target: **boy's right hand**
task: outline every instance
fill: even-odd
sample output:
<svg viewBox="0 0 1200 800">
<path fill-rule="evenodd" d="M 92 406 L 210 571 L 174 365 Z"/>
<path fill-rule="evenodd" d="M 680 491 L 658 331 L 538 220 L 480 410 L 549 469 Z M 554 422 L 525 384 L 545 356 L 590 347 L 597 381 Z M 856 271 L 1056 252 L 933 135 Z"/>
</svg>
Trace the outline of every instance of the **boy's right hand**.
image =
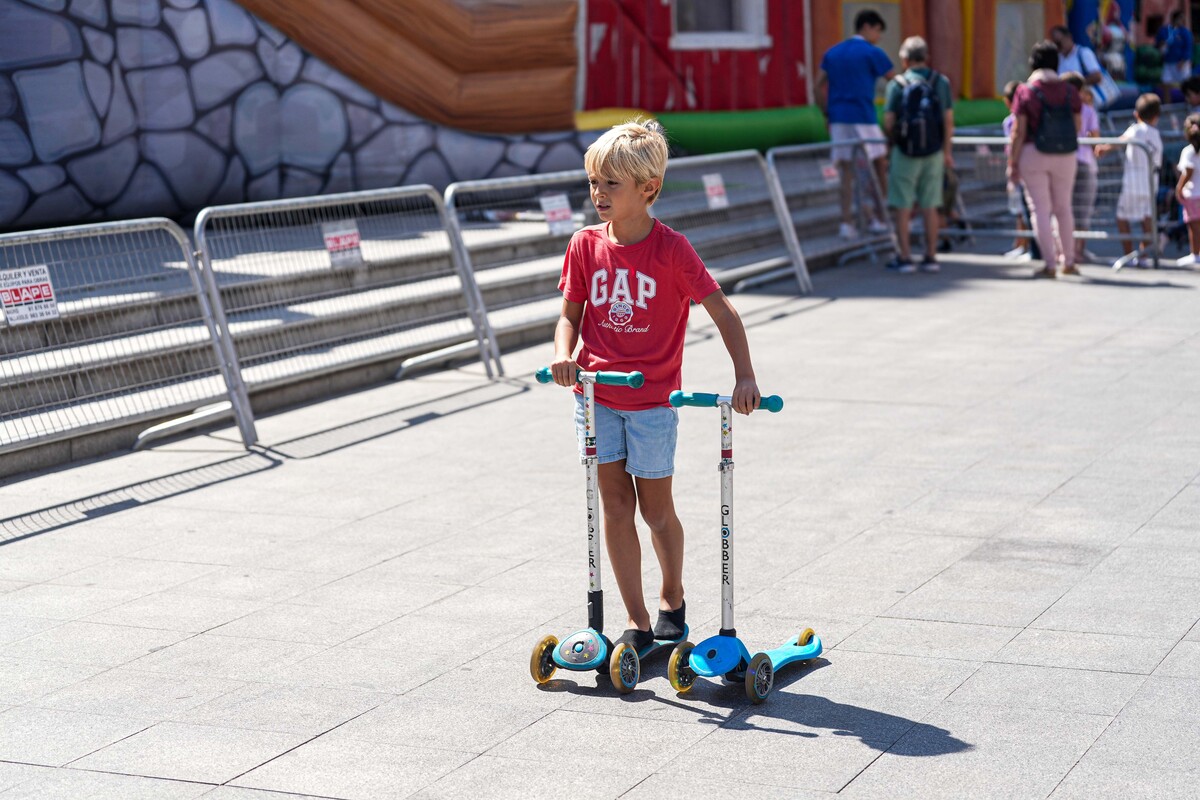
<svg viewBox="0 0 1200 800">
<path fill-rule="evenodd" d="M 556 356 L 555 359 L 551 362 L 550 367 L 555 383 L 561 386 L 572 387 L 576 384 L 576 378 L 579 368 L 574 359 L 569 356 Z"/>
</svg>

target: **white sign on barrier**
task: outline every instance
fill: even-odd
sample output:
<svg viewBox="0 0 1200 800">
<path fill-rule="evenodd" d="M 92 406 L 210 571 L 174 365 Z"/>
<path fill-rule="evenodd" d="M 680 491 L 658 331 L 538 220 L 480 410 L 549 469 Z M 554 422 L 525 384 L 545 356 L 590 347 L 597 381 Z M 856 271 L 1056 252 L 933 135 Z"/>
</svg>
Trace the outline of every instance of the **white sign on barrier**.
<svg viewBox="0 0 1200 800">
<path fill-rule="evenodd" d="M 539 201 L 552 235 L 565 235 L 574 233 L 576 227 L 572 215 L 569 199 L 566 194 L 553 194 L 555 195 L 542 196 Z"/>
<path fill-rule="evenodd" d="M 706 174 L 701 177 L 705 188 L 709 210 L 715 210 L 729 207 L 729 201 L 722 175 L 718 173 Z"/>
<path fill-rule="evenodd" d="M 363 262 L 360 246 L 361 237 L 355 220 L 351 219 L 326 223 L 322 224 L 321 228 L 324 239 L 325 247 L 329 254 L 331 265 L 335 267 L 357 265 Z"/>
<path fill-rule="evenodd" d="M 0 271 L 0 304 L 8 324 L 14 325 L 60 318 L 53 286 L 47 265 L 36 265 L 13 270 Z"/>
<path fill-rule="evenodd" d="M 838 169 L 832 161 L 820 161 L 819 166 L 823 180 L 826 185 L 832 185 L 838 183 L 840 178 Z"/>
</svg>

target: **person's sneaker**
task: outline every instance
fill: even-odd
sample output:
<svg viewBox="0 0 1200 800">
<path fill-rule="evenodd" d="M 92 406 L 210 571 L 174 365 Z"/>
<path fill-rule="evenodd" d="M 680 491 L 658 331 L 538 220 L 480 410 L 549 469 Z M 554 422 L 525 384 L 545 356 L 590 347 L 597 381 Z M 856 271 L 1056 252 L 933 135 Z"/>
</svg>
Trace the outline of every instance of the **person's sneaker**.
<svg viewBox="0 0 1200 800">
<path fill-rule="evenodd" d="M 920 271 L 924 273 L 936 273 L 940 272 L 940 265 L 934 257 L 926 255 L 919 266 Z"/>
<path fill-rule="evenodd" d="M 1196 256 L 1192 254 L 1188 254 L 1176 260 L 1176 266 L 1181 267 L 1191 268 L 1196 266 L 1198 262 Z"/>
<path fill-rule="evenodd" d="M 1005 258 L 1016 260 L 1021 260 L 1029 255 L 1028 250 L 1024 247 L 1018 247 L 1004 253 Z"/>
<path fill-rule="evenodd" d="M 886 264 L 886 268 L 891 271 L 901 274 L 912 274 L 916 272 L 916 268 L 910 260 L 899 257 L 895 257 Z"/>
<path fill-rule="evenodd" d="M 874 234 L 881 234 L 888 233 L 890 229 L 888 225 L 882 221 L 874 218 L 869 224 L 868 231 Z"/>
<path fill-rule="evenodd" d="M 1133 265 L 1140 269 L 1151 269 L 1154 267 L 1153 260 L 1149 257 L 1144 256 L 1137 258 Z"/>
<path fill-rule="evenodd" d="M 840 238 L 848 240 L 853 240 L 858 238 L 858 233 L 855 227 L 847 223 L 842 223 L 839 228 L 839 234 Z"/>
</svg>

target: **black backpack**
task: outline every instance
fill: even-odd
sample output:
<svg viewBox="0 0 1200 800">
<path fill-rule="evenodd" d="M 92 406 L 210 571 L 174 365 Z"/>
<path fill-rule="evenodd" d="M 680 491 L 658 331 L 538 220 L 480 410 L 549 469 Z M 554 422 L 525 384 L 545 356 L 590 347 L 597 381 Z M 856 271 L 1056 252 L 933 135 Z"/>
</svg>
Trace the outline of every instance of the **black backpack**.
<svg viewBox="0 0 1200 800">
<path fill-rule="evenodd" d="M 939 74 L 934 70 L 928 79 L 912 81 L 904 75 L 897 76 L 896 80 L 902 88 L 901 103 L 895 126 L 895 144 L 901 152 L 911 157 L 923 157 L 941 151 L 945 136 L 944 113 L 936 85 Z"/>
<path fill-rule="evenodd" d="M 1062 104 L 1055 106 L 1049 104 L 1043 92 L 1036 86 L 1030 83 L 1030 88 L 1042 106 L 1042 113 L 1034 137 L 1034 143 L 1037 150 L 1048 154 L 1059 154 L 1074 153 L 1078 147 L 1076 127 L 1070 101 L 1070 86 Z"/>
</svg>

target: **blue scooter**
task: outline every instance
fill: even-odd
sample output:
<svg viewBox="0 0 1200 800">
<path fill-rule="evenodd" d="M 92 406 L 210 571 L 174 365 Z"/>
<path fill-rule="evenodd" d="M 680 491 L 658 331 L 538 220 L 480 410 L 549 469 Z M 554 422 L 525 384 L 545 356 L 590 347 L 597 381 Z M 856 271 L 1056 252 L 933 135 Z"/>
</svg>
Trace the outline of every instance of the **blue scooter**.
<svg viewBox="0 0 1200 800">
<path fill-rule="evenodd" d="M 722 603 L 721 626 L 719 633 L 694 645 L 686 641 L 677 645 L 671 654 L 668 666 L 668 679 L 676 692 L 685 693 L 691 689 L 697 676 L 712 677 L 722 676 L 730 682 L 743 682 L 750 701 L 755 704 L 762 703 L 770 693 L 776 672 L 788 664 L 808 661 L 820 655 L 823 649 L 821 640 L 810 627 L 802 631 L 796 639 L 771 650 L 751 653 L 738 637 L 734 627 L 733 606 L 734 591 L 733 518 L 732 397 L 706 393 L 688 393 L 674 390 L 668 399 L 672 406 L 719 407 L 721 422 L 721 458 L 718 466 L 721 484 L 721 591 Z M 776 413 L 784 407 L 782 397 L 771 396 L 762 398 L 758 407 Z"/>
<path fill-rule="evenodd" d="M 617 690 L 623 694 L 632 692 L 640 678 L 640 654 L 627 643 L 613 644 L 603 632 L 603 592 L 601 584 L 602 534 L 598 519 L 598 481 L 594 397 L 596 383 L 640 388 L 645 381 L 641 372 L 591 372 L 579 370 L 576 379 L 583 387 L 585 425 L 583 462 L 586 476 L 588 561 L 589 590 L 588 595 L 588 626 L 566 636 L 561 642 L 553 635 L 544 636 L 533 649 L 530 664 L 531 675 L 537 683 L 544 684 L 550 680 L 558 668 L 575 671 L 596 670 L 608 674 Z M 537 370 L 536 377 L 540 383 L 551 383 L 553 379 L 549 366 Z"/>
</svg>

